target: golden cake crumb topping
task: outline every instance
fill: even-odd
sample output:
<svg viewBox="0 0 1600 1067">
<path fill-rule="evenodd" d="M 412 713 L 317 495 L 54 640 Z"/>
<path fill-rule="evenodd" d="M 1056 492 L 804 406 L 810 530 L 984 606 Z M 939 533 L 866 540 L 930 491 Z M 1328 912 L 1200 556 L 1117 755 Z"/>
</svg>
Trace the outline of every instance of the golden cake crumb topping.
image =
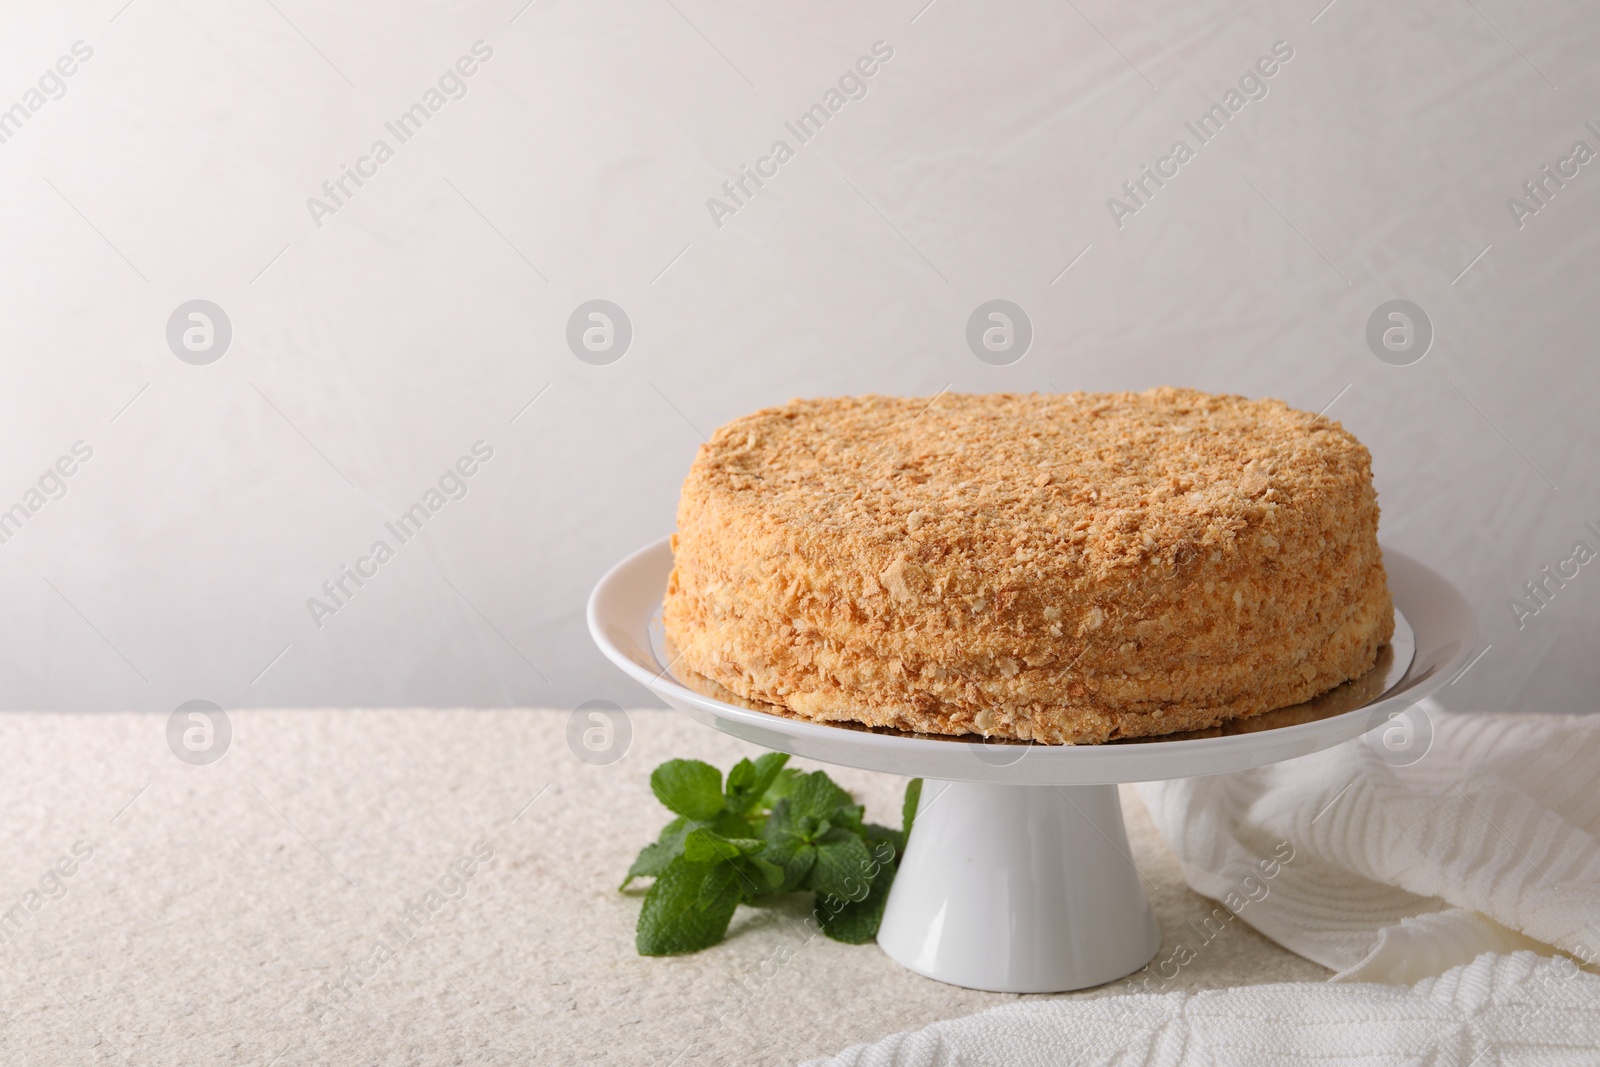
<svg viewBox="0 0 1600 1067">
<path fill-rule="evenodd" d="M 1082 741 L 1174 730 L 1299 702 L 1368 668 L 1393 625 L 1376 537 L 1377 511 L 1368 451 L 1336 422 L 1272 401 L 1165 388 L 1137 394 L 873 396 L 795 401 L 732 421 L 702 447 L 684 486 L 665 621 L 689 668 L 740 694 L 809 717 L 931 731 Z"/>
</svg>

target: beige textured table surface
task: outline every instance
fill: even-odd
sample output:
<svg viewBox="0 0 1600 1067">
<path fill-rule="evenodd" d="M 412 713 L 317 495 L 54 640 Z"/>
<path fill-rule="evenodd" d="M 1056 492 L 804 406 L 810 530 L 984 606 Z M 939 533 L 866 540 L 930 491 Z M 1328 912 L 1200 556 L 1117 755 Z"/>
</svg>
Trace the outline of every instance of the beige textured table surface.
<svg viewBox="0 0 1600 1067">
<path fill-rule="evenodd" d="M 904 971 L 873 946 L 845 946 L 803 933 L 803 904 L 785 912 L 741 909 L 724 944 L 688 958 L 640 959 L 632 944 L 640 896 L 615 891 L 626 866 L 669 816 L 648 792 L 649 770 L 671 756 L 700 757 L 724 768 L 755 749 L 669 712 L 631 712 L 632 742 L 621 760 L 602 767 L 579 761 L 567 744 L 568 711 L 358 710 L 232 712 L 229 750 L 209 767 L 183 764 L 167 746 L 167 716 L 0 714 L 0 956 L 3 960 L 0 1062 L 7 1064 L 325 1064 L 790 1063 L 1018 998 L 945 986 Z M 1132 791 L 1123 791 L 1131 840 L 1165 936 L 1160 960 L 1184 940 L 1195 954 L 1170 982 L 1146 973 L 1077 996 L 1326 978 L 1328 971 L 1280 949 L 1237 920 L 1208 942 L 1194 925 L 1215 906 L 1189 891 Z M 896 820 L 903 779 L 829 768 L 879 822 Z M 481 858 L 470 878 L 447 877 L 475 848 Z"/>
</svg>

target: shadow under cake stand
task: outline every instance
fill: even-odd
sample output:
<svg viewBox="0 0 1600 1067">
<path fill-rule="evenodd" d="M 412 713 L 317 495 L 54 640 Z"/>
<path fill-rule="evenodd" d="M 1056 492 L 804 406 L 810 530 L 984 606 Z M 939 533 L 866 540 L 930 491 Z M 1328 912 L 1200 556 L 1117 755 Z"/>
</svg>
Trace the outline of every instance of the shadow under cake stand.
<svg viewBox="0 0 1600 1067">
<path fill-rule="evenodd" d="M 1258 766 L 1305 755 L 1351 740 L 1408 709 L 1453 676 L 1477 642 L 1476 626 L 1468 603 L 1446 579 L 1405 554 L 1385 549 L 1384 560 L 1396 609 L 1396 634 L 1371 672 L 1310 702 L 1193 733 L 1088 746 L 1053 746 L 912 734 L 790 718 L 744 700 L 708 680 L 673 672 L 660 623 L 661 601 L 674 560 L 665 538 L 622 560 L 597 584 L 588 603 L 588 624 L 595 642 L 612 662 L 675 708 L 708 725 L 766 748 L 838 765 L 925 779 L 915 826 L 892 887 L 877 939 L 888 956 L 917 973 L 958 986 L 1002 992 L 1060 992 L 1104 984 L 1144 967 L 1160 947 L 1160 932 L 1131 859 L 1116 784 L 1208 775 Z"/>
</svg>

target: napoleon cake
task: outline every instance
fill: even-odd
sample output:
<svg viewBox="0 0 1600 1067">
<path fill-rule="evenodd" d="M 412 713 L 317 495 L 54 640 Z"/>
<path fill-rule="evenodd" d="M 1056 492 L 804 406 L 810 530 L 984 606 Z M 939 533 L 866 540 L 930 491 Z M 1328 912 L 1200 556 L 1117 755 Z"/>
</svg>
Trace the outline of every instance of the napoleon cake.
<svg viewBox="0 0 1600 1067">
<path fill-rule="evenodd" d="M 1164 387 L 1143 393 L 795 399 L 722 426 L 699 451 L 682 490 L 663 620 L 681 668 L 792 717 L 928 733 L 1082 744 L 1200 729 L 1304 701 L 1367 672 L 1393 631 L 1393 610 L 1377 539 L 1378 511 L 1368 450 L 1336 422 L 1271 401 Z"/>
</svg>

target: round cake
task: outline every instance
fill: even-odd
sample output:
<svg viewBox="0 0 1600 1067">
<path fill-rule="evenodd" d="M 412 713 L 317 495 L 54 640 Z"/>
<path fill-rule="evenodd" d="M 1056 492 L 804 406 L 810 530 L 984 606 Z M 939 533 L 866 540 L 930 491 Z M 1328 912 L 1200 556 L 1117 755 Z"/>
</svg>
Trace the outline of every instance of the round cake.
<svg viewBox="0 0 1600 1067">
<path fill-rule="evenodd" d="M 1368 671 L 1393 631 L 1393 610 L 1377 539 L 1378 512 L 1368 450 L 1338 423 L 1276 402 L 1163 387 L 1144 393 L 839 398 L 792 401 L 725 424 L 701 447 L 683 487 L 663 621 L 680 667 L 795 717 L 922 732 L 1079 744 L 1199 729 L 1304 701 Z"/>
</svg>

